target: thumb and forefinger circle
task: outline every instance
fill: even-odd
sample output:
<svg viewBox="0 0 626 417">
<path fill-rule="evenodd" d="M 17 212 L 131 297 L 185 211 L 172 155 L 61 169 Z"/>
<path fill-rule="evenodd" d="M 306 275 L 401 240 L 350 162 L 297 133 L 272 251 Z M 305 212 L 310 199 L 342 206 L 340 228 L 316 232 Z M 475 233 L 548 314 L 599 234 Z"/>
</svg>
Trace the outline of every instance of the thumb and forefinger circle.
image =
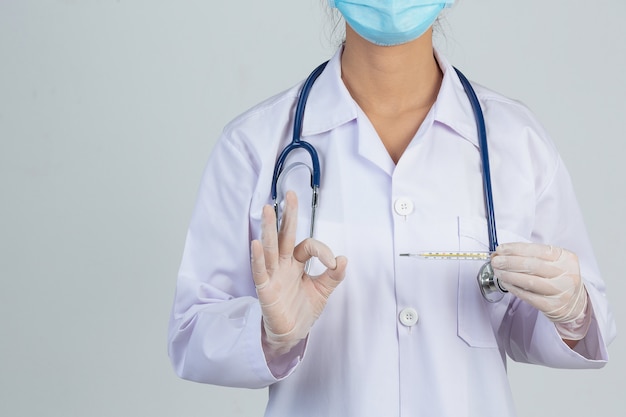
<svg viewBox="0 0 626 417">
<path fill-rule="evenodd" d="M 313 238 L 308 238 L 303 241 L 294 248 L 293 257 L 299 262 L 304 263 L 314 257 L 320 260 L 321 263 L 326 267 L 330 269 L 335 269 L 337 265 L 335 257 L 331 249 L 323 243 Z"/>
</svg>

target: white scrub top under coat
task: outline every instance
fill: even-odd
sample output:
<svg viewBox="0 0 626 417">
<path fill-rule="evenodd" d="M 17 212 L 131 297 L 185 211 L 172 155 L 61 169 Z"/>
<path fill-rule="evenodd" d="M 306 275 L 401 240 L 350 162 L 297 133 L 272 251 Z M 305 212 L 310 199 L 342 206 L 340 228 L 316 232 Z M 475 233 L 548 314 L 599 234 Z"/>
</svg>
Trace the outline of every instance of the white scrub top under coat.
<svg viewBox="0 0 626 417">
<path fill-rule="evenodd" d="M 169 330 L 169 352 L 176 372 L 185 379 L 220 385 L 255 388 L 271 386 L 266 416 L 456 416 L 511 416 L 515 414 L 506 373 L 506 354 L 513 360 L 564 368 L 601 368 L 607 360 L 606 345 L 613 339 L 616 329 L 567 171 L 543 129 L 523 105 L 475 85 L 485 116 L 488 132 L 496 218 L 500 243 L 512 241 L 543 242 L 567 248 L 578 255 L 595 316 L 589 333 L 573 352 L 561 340 L 552 323 L 534 309 L 509 294 L 500 303 L 488 304 L 481 296 L 475 277 L 482 262 L 421 260 L 397 256 L 401 253 L 431 250 L 487 250 L 488 242 L 475 120 L 469 102 L 453 69 L 440 54 L 436 57 L 445 76 L 436 102 L 396 167 L 368 119 L 348 93 L 340 78 L 340 49 L 310 91 L 302 135 L 318 150 L 323 171 L 315 237 L 349 260 L 346 277 L 333 294 L 307 339 L 277 363 L 266 365 L 261 346 L 261 312 L 250 271 L 250 240 L 259 238 L 262 206 L 270 202 L 270 185 L 276 157 L 289 141 L 299 85 L 262 103 L 228 124 L 214 149 L 205 172 L 188 233 Z M 300 200 L 299 240 L 308 234 L 310 189 L 307 177 L 294 172 L 286 185 L 296 191 Z M 315 262 L 312 273 L 322 269 Z"/>
</svg>

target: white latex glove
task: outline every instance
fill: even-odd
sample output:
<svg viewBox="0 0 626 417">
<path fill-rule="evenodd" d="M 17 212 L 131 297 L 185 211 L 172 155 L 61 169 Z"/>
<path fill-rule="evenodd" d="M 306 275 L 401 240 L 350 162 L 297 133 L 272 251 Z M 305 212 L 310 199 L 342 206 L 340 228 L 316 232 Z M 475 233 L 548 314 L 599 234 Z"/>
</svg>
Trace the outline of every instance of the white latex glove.
<svg viewBox="0 0 626 417">
<path fill-rule="evenodd" d="M 504 288 L 544 313 L 546 317 L 556 324 L 557 329 L 563 339 L 574 340 L 580 340 L 586 335 L 590 322 L 588 311 L 588 296 L 580 275 L 580 269 L 577 256 L 573 253 L 561 248 L 547 245 L 528 243 L 508 243 L 498 246 L 491 262 L 495 274 Z"/>
<path fill-rule="evenodd" d="M 263 316 L 263 348 L 268 361 L 282 354 L 286 353 L 307 336 L 313 324 L 322 312 L 331 293 L 344 278 L 347 261 L 345 257 L 335 257 L 330 249 L 324 244 L 314 239 L 306 239 L 295 247 L 295 240 L 297 224 L 297 198 L 294 192 L 288 192 L 285 197 L 285 206 L 279 232 L 277 234 L 275 212 L 272 206 L 265 206 L 263 210 L 261 243 L 257 240 L 253 241 L 251 247 L 252 258 L 251 262 L 253 277 Z M 312 277 L 305 273 L 305 262 L 313 257 L 317 257 L 328 270 L 316 277 Z"/>
</svg>

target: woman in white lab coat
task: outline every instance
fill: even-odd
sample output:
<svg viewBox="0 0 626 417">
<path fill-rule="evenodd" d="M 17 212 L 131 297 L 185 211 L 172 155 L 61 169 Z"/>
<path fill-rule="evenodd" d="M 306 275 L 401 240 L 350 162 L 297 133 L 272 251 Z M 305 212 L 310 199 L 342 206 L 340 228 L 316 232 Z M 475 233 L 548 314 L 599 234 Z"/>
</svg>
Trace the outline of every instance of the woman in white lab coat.
<svg viewBox="0 0 626 417">
<path fill-rule="evenodd" d="M 319 152 L 322 169 L 321 193 L 314 239 L 308 239 L 310 188 L 308 174 L 293 173 L 282 186 L 287 192 L 280 233 L 276 233 L 274 210 L 268 206 L 275 158 L 290 141 L 293 113 L 300 85 L 275 96 L 238 117 L 226 127 L 208 162 L 188 233 L 169 330 L 169 353 L 176 372 L 185 379 L 227 386 L 270 389 L 266 416 L 510 416 L 515 414 L 506 374 L 506 355 L 516 361 L 566 368 L 599 368 L 607 361 L 606 347 L 616 333 L 604 289 L 566 169 L 545 131 L 523 105 L 475 85 L 487 124 L 499 246 L 491 262 L 502 283 L 510 292 L 497 304 L 484 301 L 475 281 L 480 262 L 415 260 L 398 254 L 426 250 L 487 250 L 488 243 L 476 125 L 469 101 L 450 63 L 433 49 L 431 26 L 439 11 L 453 1 L 363 1 L 331 1 L 347 19 L 346 40 L 317 80 L 309 96 L 301 135 Z M 399 30 L 393 21 L 413 21 L 413 26 Z M 381 24 L 372 11 L 391 20 Z M 392 8 L 393 3 L 407 3 L 409 8 Z M 309 162 L 305 154 L 293 158 Z M 311 259 L 310 272 L 303 267 Z"/>
</svg>

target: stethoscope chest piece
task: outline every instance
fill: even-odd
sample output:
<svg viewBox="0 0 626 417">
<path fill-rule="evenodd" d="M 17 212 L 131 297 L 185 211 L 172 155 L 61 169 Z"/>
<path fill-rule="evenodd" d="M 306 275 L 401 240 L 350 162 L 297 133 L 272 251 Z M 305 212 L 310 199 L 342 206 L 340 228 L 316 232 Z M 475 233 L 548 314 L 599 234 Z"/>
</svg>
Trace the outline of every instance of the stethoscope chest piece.
<svg viewBox="0 0 626 417">
<path fill-rule="evenodd" d="M 485 299 L 486 300 L 491 303 L 495 303 L 500 301 L 508 291 L 501 286 L 494 272 L 490 262 L 487 262 L 481 267 L 477 276 L 477 280 L 482 294 Z"/>
</svg>

